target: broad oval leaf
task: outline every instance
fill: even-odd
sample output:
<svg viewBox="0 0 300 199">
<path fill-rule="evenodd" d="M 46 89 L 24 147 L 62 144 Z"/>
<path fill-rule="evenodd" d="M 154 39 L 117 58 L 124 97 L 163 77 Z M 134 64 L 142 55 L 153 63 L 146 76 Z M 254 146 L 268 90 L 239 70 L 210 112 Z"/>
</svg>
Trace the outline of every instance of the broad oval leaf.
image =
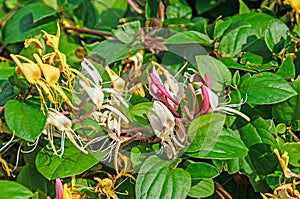
<svg viewBox="0 0 300 199">
<path fill-rule="evenodd" d="M 200 182 L 193 186 L 191 188 L 188 195 L 191 197 L 198 198 L 206 198 L 210 196 L 214 193 L 214 184 L 213 179 L 204 179 L 200 181 Z"/>
<path fill-rule="evenodd" d="M 191 164 L 186 168 L 186 172 L 187 171 L 190 173 L 192 180 L 199 180 L 205 178 L 213 178 L 219 175 L 219 173 L 216 167 L 210 164 L 203 162 L 196 162 Z"/>
<path fill-rule="evenodd" d="M 293 64 L 293 60 L 292 55 L 287 55 L 285 59 L 283 61 L 276 73 L 278 75 L 284 78 L 295 78 L 296 72 L 296 68 L 294 62 Z"/>
<path fill-rule="evenodd" d="M 245 51 L 246 48 L 259 39 L 256 34 L 256 32 L 251 28 L 253 27 L 240 27 L 242 28 L 238 28 L 231 31 L 223 37 L 220 43 L 220 46 L 219 51 L 223 56 L 228 57 L 233 57 L 237 56 L 241 52 Z"/>
<path fill-rule="evenodd" d="M 18 182 L 29 188 L 33 191 L 37 191 L 39 190 L 45 192 L 43 193 L 47 193 L 47 180 L 37 171 L 35 167 L 29 164 L 26 164 L 22 169 L 18 175 L 17 179 L 17 183 Z"/>
<path fill-rule="evenodd" d="M 298 94 L 297 93 L 286 80 L 279 76 L 275 74 L 268 72 L 263 72 L 254 76 L 247 75 L 241 78 L 241 83 L 240 81 L 239 89 L 243 97 L 243 98 L 247 99 L 247 103 L 256 105 L 271 104 L 278 103 L 286 100 Z"/>
<path fill-rule="evenodd" d="M 180 32 L 172 36 L 165 40 L 164 44 L 179 44 L 196 43 L 205 44 L 209 44 L 211 43 L 210 38 L 206 35 L 202 33 L 195 31 L 188 31 L 184 32 Z"/>
<path fill-rule="evenodd" d="M 197 55 L 196 58 L 197 68 L 202 78 L 205 79 L 205 74 L 208 74 L 211 80 L 212 84 L 212 89 L 217 92 L 221 92 L 224 88 L 224 84 L 230 84 L 231 82 L 232 77 L 230 72 L 228 68 L 220 61 L 210 56 L 206 55 Z"/>
<path fill-rule="evenodd" d="M 300 143 L 295 142 L 293 143 L 287 143 L 283 144 L 282 148 L 281 149 L 282 152 L 288 152 L 289 160 L 289 164 L 290 164 L 295 167 L 300 167 L 300 158 L 299 154 L 300 150 Z"/>
<path fill-rule="evenodd" d="M 2 199 L 24 199 L 31 198 L 33 195 L 33 193 L 26 187 L 16 182 L 10 181 L 0 180 L 0 194 Z"/>
<path fill-rule="evenodd" d="M 272 120 L 265 120 L 259 117 L 246 125 L 239 129 L 241 138 L 249 150 L 248 155 L 244 159 L 245 161 L 243 162 L 244 166 L 243 170 L 249 177 L 251 183 L 254 188 L 257 192 L 268 192 L 269 188 L 264 178 L 269 174 L 273 172 L 277 165 L 278 161 L 276 157 L 273 153 L 273 149 L 278 147 L 275 139 L 273 134 L 276 134 L 276 131 L 274 123 Z"/>
<path fill-rule="evenodd" d="M 31 142 L 35 141 L 37 138 L 41 133 L 44 128 L 46 121 L 46 117 L 41 111 L 30 106 L 17 100 L 9 100 L 5 105 L 5 118 L 8 126 L 16 135 L 18 137 Z"/>
<path fill-rule="evenodd" d="M 137 199 L 167 199 L 172 198 L 181 199 L 185 199 L 190 189 L 191 183 L 191 178 L 189 173 L 185 170 L 171 167 L 169 167 L 169 162 L 160 159 L 156 156 L 150 156 L 142 165 L 137 178 L 136 184 L 136 188 L 135 190 Z"/>
<path fill-rule="evenodd" d="M 266 28 L 265 37 L 265 41 L 270 51 L 274 53 L 279 53 L 284 47 L 285 41 L 287 37 L 289 30 L 287 26 L 281 21 L 279 21 L 275 20 L 277 21 L 273 21 L 269 24 L 269 28 L 267 30 Z"/>
<path fill-rule="evenodd" d="M 94 156 L 90 153 L 88 154 L 84 154 L 71 143 L 66 141 L 65 145 L 65 149 L 64 153 L 62 157 L 55 155 L 52 151 L 45 147 L 39 152 L 36 158 L 36 168 L 43 176 L 49 180 L 52 180 L 58 178 L 62 178 L 80 174 L 93 166 L 99 162 L 99 159 Z"/>
<path fill-rule="evenodd" d="M 273 17 L 273 16 L 263 13 L 258 13 L 253 12 L 249 13 L 243 14 L 232 16 L 234 17 L 229 17 L 228 20 L 218 24 L 214 31 L 214 36 L 215 38 L 219 38 L 231 31 L 227 31 L 230 29 L 232 30 L 232 24 L 239 23 L 246 23 L 251 25 L 253 30 L 255 31 L 257 36 L 260 38 L 264 37 L 265 33 L 265 30 L 268 29 L 270 23 L 274 21 L 281 21 L 278 19 Z"/>
<path fill-rule="evenodd" d="M 298 93 L 298 95 L 291 98 L 285 102 L 280 103 L 273 106 L 272 113 L 275 120 L 280 123 L 280 122 L 284 123 L 288 125 L 292 124 L 292 123 L 300 120 L 300 95 L 299 97 L 300 89 L 300 77 L 298 77 L 295 81 L 291 83 L 291 85 Z"/>
<path fill-rule="evenodd" d="M 244 144 L 241 140 L 238 133 L 230 129 L 222 129 L 225 121 L 225 115 L 217 113 L 211 113 L 202 116 L 192 121 L 188 130 L 188 134 L 192 143 L 186 151 L 189 156 L 197 158 L 225 159 L 242 157 L 246 156 L 248 150 Z"/>
<path fill-rule="evenodd" d="M 3 36 L 4 40 L 3 43 L 6 44 L 19 42 L 24 41 L 27 37 L 31 35 L 35 35 L 39 34 L 41 30 L 48 32 L 53 32 L 56 28 L 56 13 L 60 12 L 43 3 L 30 3 L 17 11 L 9 20 L 5 26 L 3 30 Z"/>
</svg>

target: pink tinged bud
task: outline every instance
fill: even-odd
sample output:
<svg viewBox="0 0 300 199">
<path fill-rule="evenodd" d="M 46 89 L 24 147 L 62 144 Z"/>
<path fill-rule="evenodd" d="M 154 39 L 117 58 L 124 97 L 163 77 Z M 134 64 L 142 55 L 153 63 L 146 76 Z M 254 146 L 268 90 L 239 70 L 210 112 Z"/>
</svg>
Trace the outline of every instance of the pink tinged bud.
<svg viewBox="0 0 300 199">
<path fill-rule="evenodd" d="M 206 86 L 202 85 L 201 88 L 201 90 L 203 98 L 203 107 L 200 113 L 200 115 L 207 113 L 208 113 L 210 106 L 210 97 Z"/>
<path fill-rule="evenodd" d="M 212 89 L 212 83 L 210 78 L 208 74 L 206 72 L 205 74 L 205 78 L 206 84 L 209 89 Z"/>
<path fill-rule="evenodd" d="M 56 179 L 55 183 L 56 185 L 56 189 L 55 187 L 56 191 L 56 199 L 62 199 L 63 197 L 63 186 L 60 179 Z"/>
<path fill-rule="evenodd" d="M 51 199 L 51 197 L 50 196 L 46 196 L 46 199 Z"/>
<path fill-rule="evenodd" d="M 156 77 L 154 73 L 151 73 L 150 76 L 150 78 L 155 85 L 163 95 L 164 95 L 169 99 L 177 106 L 179 105 L 179 104 L 168 92 L 158 78 L 159 77 Z"/>
</svg>

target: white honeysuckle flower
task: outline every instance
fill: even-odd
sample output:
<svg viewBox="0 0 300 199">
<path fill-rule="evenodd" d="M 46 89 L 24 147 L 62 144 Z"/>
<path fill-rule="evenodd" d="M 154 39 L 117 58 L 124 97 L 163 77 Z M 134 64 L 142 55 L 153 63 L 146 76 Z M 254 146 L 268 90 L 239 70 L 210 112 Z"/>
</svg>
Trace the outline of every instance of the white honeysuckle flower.
<svg viewBox="0 0 300 199">
<path fill-rule="evenodd" d="M 80 139 L 77 134 L 73 131 L 72 127 L 72 123 L 70 119 L 61 113 L 54 109 L 50 108 L 49 107 L 48 114 L 48 115 L 45 128 L 42 132 L 47 135 L 52 149 L 55 154 L 61 156 L 64 152 L 64 148 L 65 136 L 71 141 L 74 146 L 75 146 L 81 151 L 86 154 L 88 153 L 85 149 L 84 151 L 83 145 Z M 54 147 L 53 137 L 61 137 L 61 147 L 59 151 L 62 153 L 58 154 L 58 150 Z"/>
<path fill-rule="evenodd" d="M 102 88 L 102 80 L 101 76 L 93 64 L 86 59 L 84 59 L 84 60 L 81 64 L 84 70 L 91 76 L 92 80 L 88 79 L 91 85 L 87 85 L 85 81 L 81 80 L 79 80 L 79 82 L 82 87 L 86 92 L 98 109 L 99 109 L 103 108 L 104 98 L 104 92 L 110 93 L 111 94 L 115 96 L 119 102 L 121 102 L 124 106 L 128 108 L 128 105 L 121 95 L 121 94 L 112 88 Z"/>
<path fill-rule="evenodd" d="M 182 139 L 178 137 L 177 136 L 175 132 L 176 128 L 176 120 L 172 113 L 171 112 L 162 102 L 158 101 L 154 101 L 153 104 L 153 114 L 149 114 L 148 117 L 151 126 L 156 136 L 161 139 L 161 142 L 162 146 L 160 150 L 160 153 L 164 150 L 166 154 L 169 159 L 176 159 L 179 152 L 177 152 L 181 149 L 185 147 L 183 143 L 185 140 L 185 138 L 181 144 Z"/>
</svg>

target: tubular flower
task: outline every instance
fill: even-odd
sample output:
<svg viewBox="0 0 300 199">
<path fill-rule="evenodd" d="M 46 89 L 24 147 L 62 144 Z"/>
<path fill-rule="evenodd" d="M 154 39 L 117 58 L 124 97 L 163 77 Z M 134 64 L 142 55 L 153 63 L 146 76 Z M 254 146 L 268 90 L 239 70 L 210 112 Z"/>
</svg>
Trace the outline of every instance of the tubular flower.
<svg viewBox="0 0 300 199">
<path fill-rule="evenodd" d="M 44 102 L 45 104 L 43 95 L 40 88 L 38 87 L 41 87 L 44 92 L 45 92 L 48 99 L 49 99 L 50 103 L 56 104 L 60 103 L 54 99 L 58 98 L 55 95 L 58 93 L 67 104 L 71 107 L 75 108 L 65 93 L 62 89 L 58 84 L 57 82 L 60 74 L 58 69 L 56 67 L 46 64 L 42 63 L 42 62 L 37 54 L 33 55 L 37 62 L 37 64 L 32 61 L 29 59 L 20 55 L 15 55 L 11 54 L 11 56 L 14 61 L 17 65 L 17 66 L 16 70 L 20 70 L 22 72 L 29 83 L 36 85 L 37 88 L 42 101 Z M 20 59 L 21 60 L 27 61 L 25 63 L 21 63 Z M 44 75 L 45 81 L 43 81 L 42 74 Z M 50 89 L 52 88 L 53 90 Z"/>
<path fill-rule="evenodd" d="M 285 177 L 289 178 L 292 177 L 300 178 L 300 174 L 293 173 L 288 167 L 289 159 L 288 153 L 286 152 L 285 152 L 280 156 L 278 149 L 276 149 L 275 147 L 274 152 L 277 157 L 281 167 L 284 173 Z"/>
<path fill-rule="evenodd" d="M 185 142 L 184 129 L 183 125 L 176 125 L 177 120 L 175 118 L 168 108 L 162 103 L 159 101 L 154 101 L 152 111 L 153 109 L 154 114 L 149 114 L 148 117 L 151 126 L 156 136 L 161 139 L 161 142 L 162 146 L 161 151 L 165 151 L 168 158 L 171 159 L 176 159 L 178 154 L 179 150 L 185 147 Z M 179 132 L 174 132 L 177 130 Z"/>
<path fill-rule="evenodd" d="M 46 126 L 43 132 L 43 133 L 47 135 L 49 141 L 52 149 L 55 155 L 62 156 L 64 152 L 64 148 L 65 136 L 82 152 L 86 154 L 88 153 L 84 148 L 82 143 L 80 139 L 77 135 L 72 129 L 72 123 L 70 119 L 61 113 L 54 109 L 50 108 L 49 107 L 47 120 L 46 122 Z M 54 145 L 53 139 L 54 135 L 56 137 L 61 137 L 61 149 L 57 150 Z M 60 151 L 60 154 L 57 153 Z"/>
<path fill-rule="evenodd" d="M 111 88 L 102 88 L 102 78 L 97 70 L 93 64 L 91 63 L 86 59 L 81 64 L 84 70 L 88 73 L 91 78 L 92 79 L 88 79 L 90 86 L 84 81 L 80 80 L 79 82 L 83 89 L 84 89 L 95 105 L 97 109 L 102 109 L 104 105 L 103 106 L 104 100 L 104 92 L 110 93 L 112 95 L 120 102 L 126 107 L 128 107 L 128 105 L 121 95 L 115 89 Z M 111 105 L 106 105 L 105 108 L 107 108 L 113 111 L 116 108 L 109 106 Z"/>
<path fill-rule="evenodd" d="M 202 95 L 203 101 L 199 104 L 202 105 L 202 108 L 198 115 L 200 114 L 200 115 L 213 111 L 220 112 L 228 114 L 234 114 L 238 115 L 242 117 L 247 121 L 251 121 L 249 117 L 243 113 L 237 110 L 236 110 L 232 108 L 239 107 L 244 104 L 243 100 L 241 103 L 237 104 L 219 103 L 219 97 L 213 92 L 211 88 L 212 86 L 209 76 L 205 73 L 206 85 L 203 84 L 201 79 L 199 75 L 198 74 L 192 75 L 185 75 L 192 81 L 196 80 L 195 84 L 200 86 L 200 89 L 199 89 L 195 91 L 194 90 L 190 85 L 190 88 L 193 93 L 194 97 L 194 100 L 196 96 L 200 94 Z M 189 112 L 188 115 L 190 114 Z"/>
<path fill-rule="evenodd" d="M 113 181 L 111 179 L 107 178 L 101 179 L 97 177 L 93 178 L 97 181 L 98 181 L 98 185 L 97 183 L 95 190 L 96 193 L 105 194 L 107 197 L 108 198 L 112 197 L 114 199 L 118 199 L 118 197 L 115 192 L 114 189 Z"/>
<path fill-rule="evenodd" d="M 27 48 L 32 44 L 30 43 L 34 43 L 35 46 L 38 51 L 40 56 L 42 56 L 44 48 L 40 41 L 38 39 L 34 38 L 27 38 L 24 43 L 24 47 Z"/>
<path fill-rule="evenodd" d="M 159 75 L 158 71 L 153 67 L 153 71 L 150 75 L 149 82 L 149 91 L 152 96 L 156 99 L 161 101 L 171 110 L 174 115 L 179 116 L 175 108 L 178 106 L 184 94 L 184 88 L 174 77 L 170 75 L 168 71 L 162 68 L 159 69 L 162 70 L 163 74 L 166 79 L 163 83 L 162 80 Z"/>
<path fill-rule="evenodd" d="M 222 113 L 232 114 L 236 114 L 242 117 L 247 121 L 249 122 L 250 120 L 250 118 L 246 115 L 243 113 L 232 108 L 233 107 L 237 107 L 241 106 L 244 102 L 242 102 L 238 104 L 223 104 L 219 103 L 219 99 L 217 95 L 210 89 L 204 85 L 202 85 L 201 88 L 202 94 L 204 99 L 203 100 L 203 108 L 201 111 L 201 113 L 205 113 L 209 112 L 209 108 L 211 111 L 224 112 Z"/>
</svg>

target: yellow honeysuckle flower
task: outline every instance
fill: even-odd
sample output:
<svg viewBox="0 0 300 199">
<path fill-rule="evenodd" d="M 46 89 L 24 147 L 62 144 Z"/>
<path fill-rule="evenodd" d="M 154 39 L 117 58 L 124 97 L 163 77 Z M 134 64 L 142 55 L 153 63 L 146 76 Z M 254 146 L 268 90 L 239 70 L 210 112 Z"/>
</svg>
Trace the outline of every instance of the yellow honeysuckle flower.
<svg viewBox="0 0 300 199">
<path fill-rule="evenodd" d="M 113 188 L 113 181 L 111 179 L 107 178 L 104 178 L 102 181 L 100 178 L 96 177 L 94 179 L 99 182 L 98 183 L 96 186 L 95 191 L 97 193 L 105 194 L 108 198 L 111 197 L 114 199 L 118 199 L 118 197 L 115 192 Z"/>
<path fill-rule="evenodd" d="M 58 52 L 59 51 L 58 47 L 59 49 L 60 32 L 60 28 L 58 22 L 57 24 L 57 31 L 56 35 L 52 35 L 43 30 L 41 30 L 44 34 L 43 38 L 46 39 L 46 43 L 49 47 L 53 48 L 55 52 Z"/>
<path fill-rule="evenodd" d="M 41 79 L 41 75 L 42 76 L 40 68 L 34 62 L 27 58 L 19 55 L 14 55 L 12 54 L 10 55 L 13 60 L 17 65 L 17 68 L 21 70 L 21 71 L 24 75 L 28 82 L 32 84 L 37 84 L 38 80 Z M 18 59 L 20 58 L 28 62 L 29 63 L 20 63 L 22 62 Z"/>
<path fill-rule="evenodd" d="M 275 147 L 274 152 L 277 157 L 283 171 L 285 176 L 287 176 L 287 171 L 291 171 L 288 168 L 289 157 L 287 152 L 284 152 L 284 154 L 280 156 L 279 152 L 277 148 L 276 149 Z"/>
<path fill-rule="evenodd" d="M 138 95 L 142 97 L 145 97 L 145 92 L 143 86 L 143 84 L 141 83 L 139 83 L 137 84 L 128 90 L 134 94 Z"/>
<path fill-rule="evenodd" d="M 33 55 L 37 62 L 37 64 L 41 70 L 44 76 L 47 83 L 51 86 L 52 86 L 58 82 L 60 76 L 60 72 L 59 69 L 53 66 L 48 64 L 44 64 L 41 59 L 37 54 L 33 54 Z"/>
<path fill-rule="evenodd" d="M 8 177 L 12 176 L 11 175 L 12 170 L 10 169 L 6 160 L 2 159 L 1 155 L 0 157 L 0 161 L 2 165 L 2 167 L 7 174 Z"/>
<path fill-rule="evenodd" d="M 30 43 L 34 43 L 36 48 L 38 51 L 40 55 L 42 55 L 44 48 L 42 44 L 38 39 L 34 38 L 29 37 L 31 38 L 27 38 L 24 43 L 25 48 L 27 48 L 32 44 Z"/>
<path fill-rule="evenodd" d="M 110 70 L 109 66 L 106 66 L 105 69 L 108 73 L 112 82 L 112 84 L 113 88 L 114 88 L 118 91 L 123 91 L 125 87 L 125 81 L 111 69 Z"/>
<path fill-rule="evenodd" d="M 45 103 L 43 95 L 39 87 L 39 86 L 43 89 L 46 94 L 47 97 L 51 103 L 56 104 L 59 102 L 53 98 L 57 97 L 54 96 L 56 91 L 62 98 L 70 107 L 75 108 L 72 103 L 67 96 L 60 86 L 57 83 L 59 76 L 59 71 L 55 67 L 48 65 L 43 64 L 37 54 L 34 54 L 35 60 L 36 58 L 39 63 L 37 64 L 35 63 L 29 59 L 23 56 L 19 55 L 15 55 L 11 54 L 12 58 L 26 78 L 29 83 L 36 85 L 40 96 L 43 103 Z M 42 71 L 46 81 L 46 82 L 42 80 Z M 21 63 L 20 59 L 25 61 L 28 63 Z M 49 89 L 52 87 L 53 91 Z"/>
<path fill-rule="evenodd" d="M 63 199 L 73 199 L 73 197 L 71 192 L 71 188 L 69 188 L 67 184 L 64 184 L 63 189 Z"/>
</svg>

